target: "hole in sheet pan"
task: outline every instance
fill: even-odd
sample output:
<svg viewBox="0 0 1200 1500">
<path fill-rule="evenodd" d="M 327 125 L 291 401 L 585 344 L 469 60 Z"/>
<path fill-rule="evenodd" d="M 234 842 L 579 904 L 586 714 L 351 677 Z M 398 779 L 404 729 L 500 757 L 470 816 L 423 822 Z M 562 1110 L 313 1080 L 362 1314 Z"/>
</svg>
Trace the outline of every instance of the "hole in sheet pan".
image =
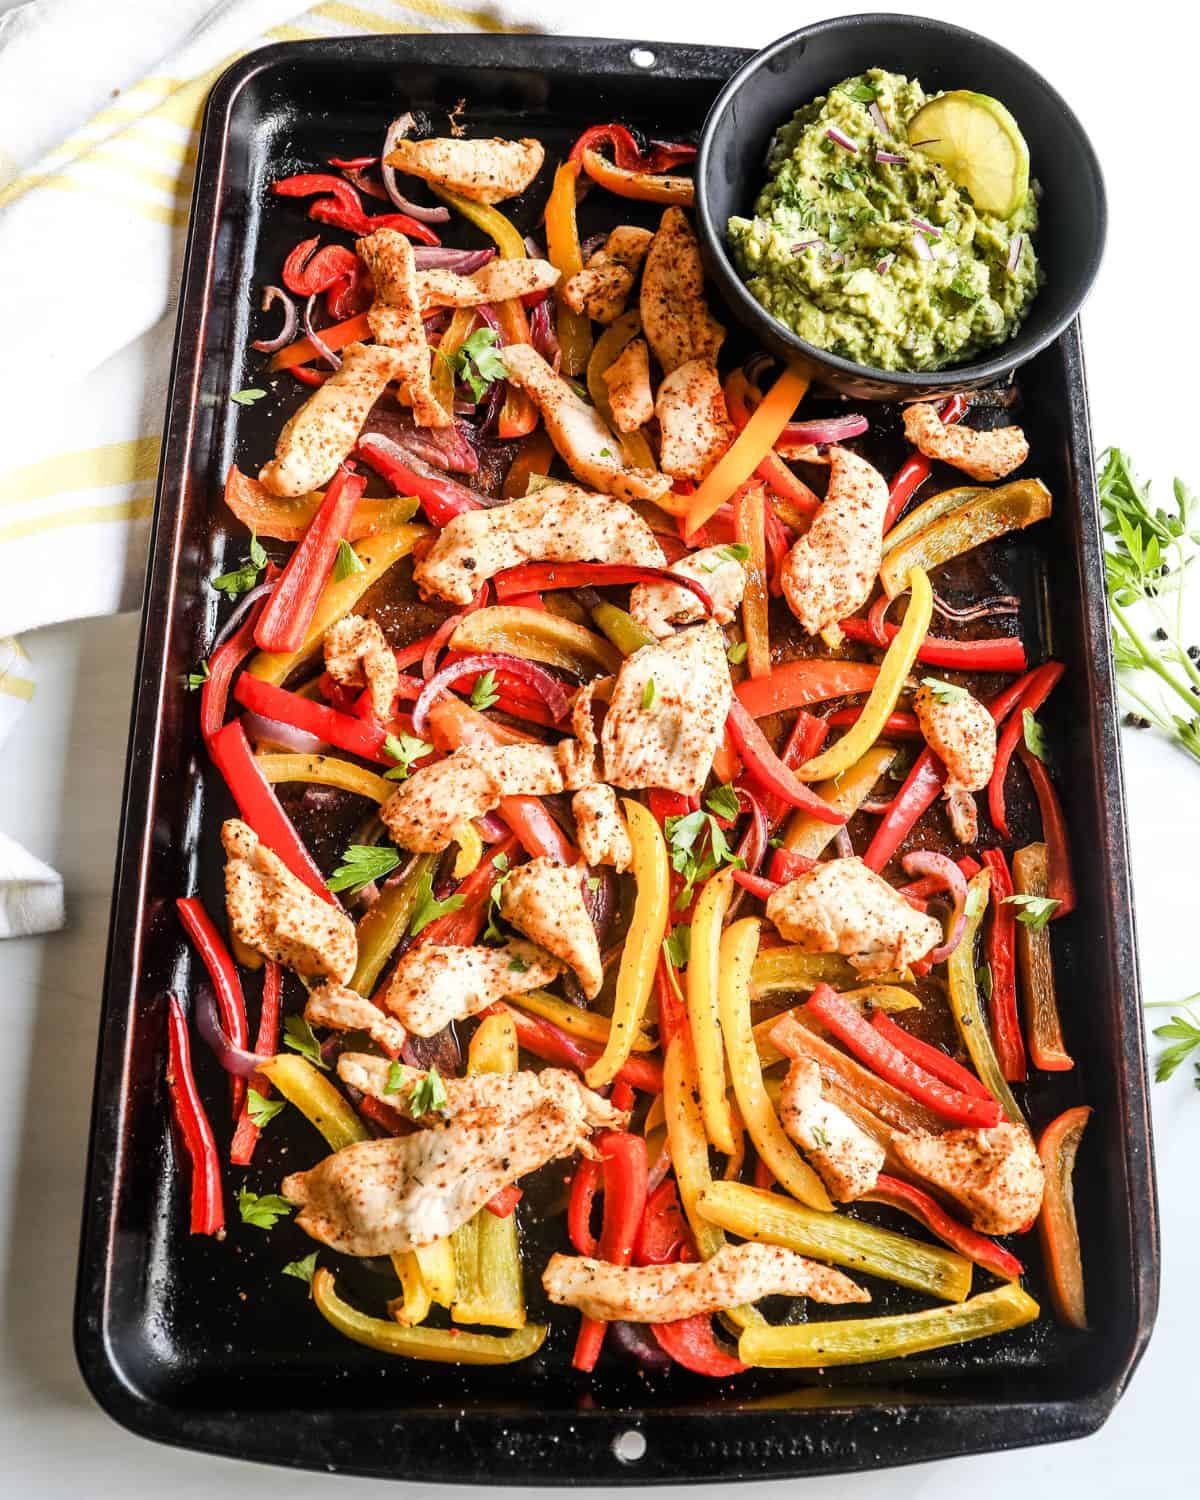
<svg viewBox="0 0 1200 1500">
<path fill-rule="evenodd" d="M 658 60 L 656 55 L 650 48 L 634 46 L 631 50 L 629 55 L 632 62 L 636 67 L 647 70 L 653 68 Z"/>
<path fill-rule="evenodd" d="M 612 1445 L 613 1452 L 618 1461 L 624 1464 L 638 1463 L 644 1456 L 647 1450 L 647 1442 L 642 1433 L 631 1428 L 615 1438 Z"/>
</svg>

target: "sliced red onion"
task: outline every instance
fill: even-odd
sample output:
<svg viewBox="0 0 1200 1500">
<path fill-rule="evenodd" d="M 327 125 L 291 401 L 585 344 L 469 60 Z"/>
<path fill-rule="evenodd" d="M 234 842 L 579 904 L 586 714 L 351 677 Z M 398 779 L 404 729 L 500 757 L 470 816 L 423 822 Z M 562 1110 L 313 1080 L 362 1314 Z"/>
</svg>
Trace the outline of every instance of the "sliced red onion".
<svg viewBox="0 0 1200 1500">
<path fill-rule="evenodd" d="M 202 985 L 197 992 L 195 1011 L 197 1030 L 226 1072 L 238 1077 L 248 1079 L 256 1074 L 264 1059 L 258 1055 L 234 1045 L 221 1025 L 215 997 L 207 985 Z"/>
<path fill-rule="evenodd" d="M 264 287 L 260 306 L 262 311 L 267 312 L 277 301 L 283 305 L 284 322 L 280 332 L 273 339 L 260 339 L 252 342 L 251 347 L 258 352 L 272 354 L 294 340 L 299 316 L 297 307 L 292 297 L 278 285 L 270 284 Z"/>
<path fill-rule="evenodd" d="M 243 724 L 250 739 L 256 743 L 265 742 L 276 745 L 289 752 L 304 755 L 321 754 L 329 748 L 327 743 L 314 735 L 277 720 L 272 719 L 248 710 L 243 717 Z"/>
<path fill-rule="evenodd" d="M 741 868 L 752 874 L 758 873 L 767 852 L 770 829 L 770 822 L 766 811 L 757 797 L 746 789 L 739 787 L 737 791 L 739 802 L 745 805 L 750 815 L 750 820 L 735 852 L 742 863 Z M 728 916 L 730 920 L 735 916 L 746 894 L 745 887 L 738 886 L 731 901 Z"/>
<path fill-rule="evenodd" d="M 610 867 L 601 867 L 597 870 L 588 872 L 589 879 L 585 881 L 583 891 L 584 903 L 596 932 L 598 943 L 603 946 L 612 920 L 616 903 L 616 885 L 614 873 Z M 594 890 L 589 882 L 593 879 L 599 881 Z"/>
<path fill-rule="evenodd" d="M 845 416 L 791 423 L 785 426 L 780 440 L 787 443 L 825 445 L 838 443 L 860 435 L 868 430 L 869 424 L 868 419 L 859 413 Z"/>
<path fill-rule="evenodd" d="M 429 679 L 412 712 L 414 733 L 423 735 L 427 727 L 429 709 L 444 690 L 461 679 L 500 669 L 518 677 L 535 690 L 556 722 L 565 718 L 569 710 L 569 698 L 561 683 L 538 664 L 508 654 L 491 652 L 473 654 L 459 659 L 444 667 Z"/>
<path fill-rule="evenodd" d="M 263 581 L 240 599 L 229 617 L 219 631 L 213 643 L 213 653 L 234 634 L 256 603 L 273 589 L 273 582 Z"/>
<path fill-rule="evenodd" d="M 529 320 L 532 346 L 557 373 L 561 362 L 561 351 L 553 319 L 550 312 L 550 304 L 547 298 L 534 306 L 529 313 Z"/>
<path fill-rule="evenodd" d="M 750 356 L 743 368 L 746 379 L 753 385 L 758 385 L 760 381 L 770 370 L 775 362 L 766 352 L 760 350 Z"/>
<path fill-rule="evenodd" d="M 605 244 L 607 237 L 606 233 L 601 232 L 590 236 L 582 242 L 580 249 L 582 261 L 586 264 L 590 257 Z"/>
<path fill-rule="evenodd" d="M 876 265 L 876 273 L 880 275 L 886 275 L 895 261 L 896 257 L 894 253 L 889 253 L 880 260 Z"/>
<path fill-rule="evenodd" d="M 610 1340 L 620 1351 L 642 1367 L 662 1371 L 669 1369 L 673 1360 L 657 1343 L 645 1325 L 619 1320 L 608 1324 Z"/>
<path fill-rule="evenodd" d="M 951 897 L 953 906 L 944 943 L 931 951 L 928 957 L 934 964 L 944 962 L 956 949 L 965 929 L 965 913 L 968 896 L 968 882 L 957 863 L 946 855 L 930 850 L 918 850 L 905 855 L 901 863 L 906 874 L 913 876 L 928 877 L 938 881 Z"/>
<path fill-rule="evenodd" d="M 314 293 L 306 301 L 304 315 L 304 323 L 305 333 L 319 356 L 323 359 L 336 371 L 341 368 L 341 358 L 321 339 L 312 322 L 312 316 L 314 305 L 321 293 Z"/>
<path fill-rule="evenodd" d="M 791 254 L 798 254 L 806 249 L 822 245 L 824 242 L 822 238 L 816 237 L 811 239 L 794 243 L 791 247 Z"/>
<path fill-rule="evenodd" d="M 876 126 L 883 134 L 888 136 L 892 134 L 891 128 L 883 111 L 877 100 L 869 104 L 869 112 Z"/>
<path fill-rule="evenodd" d="M 837 828 L 834 838 L 834 845 L 838 858 L 852 858 L 854 854 L 853 846 L 847 828 L 843 825 Z"/>
<path fill-rule="evenodd" d="M 479 458 L 461 425 L 456 423 L 444 428 L 429 428 L 418 425 L 409 410 L 402 408 L 389 396 L 378 401 L 369 413 L 363 428 L 363 436 L 381 439 L 388 445 L 399 449 L 398 459 L 408 466 L 410 454 L 444 472 L 473 474 L 479 471 Z"/>
<path fill-rule="evenodd" d="M 904 156 L 896 153 L 881 150 L 877 150 L 875 154 L 875 161 L 880 164 L 903 164 L 906 160 Z"/>
<path fill-rule="evenodd" d="M 932 261 L 934 257 L 932 249 L 926 236 L 920 232 L 914 232 L 910 237 L 917 259 L 925 261 Z"/>
<path fill-rule="evenodd" d="M 868 799 L 860 804 L 858 810 L 872 816 L 884 816 L 891 811 L 893 804 L 891 800 Z"/>
<path fill-rule="evenodd" d="M 826 131 L 826 136 L 839 146 L 853 153 L 857 153 L 858 149 L 856 144 L 843 132 L 835 126 L 829 126 Z"/>
<path fill-rule="evenodd" d="M 378 182 L 367 174 L 367 169 L 358 167 L 343 165 L 339 169 L 344 177 L 356 188 L 361 192 L 373 198 L 388 202 L 388 194 L 385 188 Z"/>
<path fill-rule="evenodd" d="M 504 839 L 509 831 L 507 826 L 496 814 L 488 812 L 473 820 L 482 840 L 489 845 L 497 843 Z"/>
<path fill-rule="evenodd" d="M 339 788 L 312 784 L 307 784 L 301 798 L 301 804 L 305 810 L 318 813 L 327 812 L 340 804 L 345 794 Z"/>
<path fill-rule="evenodd" d="M 910 216 L 909 222 L 914 227 L 923 233 L 936 239 L 941 237 L 942 231 L 927 221 L 918 216 Z"/>
<path fill-rule="evenodd" d="M 832 251 L 827 258 L 828 264 L 835 267 L 839 266 L 845 262 L 846 258 L 845 254 L 840 251 Z"/>
<path fill-rule="evenodd" d="M 524 235 L 523 240 L 528 256 L 533 259 L 545 259 L 545 253 L 542 246 L 539 243 L 532 235 Z"/>
<path fill-rule="evenodd" d="M 1019 264 L 1023 246 L 1023 234 L 1015 234 L 1010 242 L 1007 264 L 1007 269 L 1009 273 L 1015 272 Z"/>
<path fill-rule="evenodd" d="M 652 1193 L 666 1177 L 672 1166 L 669 1141 L 664 1139 L 658 1155 L 647 1174 L 647 1192 Z"/>
<path fill-rule="evenodd" d="M 394 150 L 397 143 L 409 135 L 415 124 L 412 112 L 406 112 L 389 124 L 385 137 L 381 155 L 381 174 L 384 188 L 389 199 L 398 210 L 424 223 L 444 223 L 450 220 L 450 209 L 443 205 L 429 207 L 415 203 L 399 192 L 396 169 L 386 164 L 386 158 Z"/>
<path fill-rule="evenodd" d="M 997 596 L 964 608 L 956 608 L 949 605 L 935 590 L 933 594 L 934 609 L 943 616 L 954 621 L 965 623 L 995 615 L 1011 615 L 1020 613 L 1020 599 L 1016 596 Z"/>
<path fill-rule="evenodd" d="M 409 1033 L 401 1050 L 401 1059 L 410 1066 L 426 1071 L 435 1066 L 443 1078 L 456 1076 L 461 1066 L 462 1056 L 459 1042 L 454 1026 L 450 1023 L 431 1037 L 421 1037 Z"/>
<path fill-rule="evenodd" d="M 417 270 L 446 269 L 464 276 L 469 275 L 494 259 L 497 253 L 494 248 L 469 250 L 442 246 L 434 247 L 414 246 L 414 259 Z"/>
</svg>

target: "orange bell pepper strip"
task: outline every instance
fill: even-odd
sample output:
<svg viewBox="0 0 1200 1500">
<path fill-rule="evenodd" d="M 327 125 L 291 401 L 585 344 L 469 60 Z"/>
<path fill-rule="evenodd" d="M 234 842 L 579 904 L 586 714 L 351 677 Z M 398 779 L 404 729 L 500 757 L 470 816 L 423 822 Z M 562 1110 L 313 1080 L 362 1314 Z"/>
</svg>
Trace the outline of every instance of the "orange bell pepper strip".
<svg viewBox="0 0 1200 1500">
<path fill-rule="evenodd" d="M 321 341 L 334 352 L 352 342 L 372 339 L 372 334 L 368 320 L 368 316 L 365 312 L 321 330 Z M 310 339 L 304 337 L 284 347 L 273 356 L 267 368 L 273 372 L 290 369 L 296 366 L 305 364 L 318 357 L 318 351 Z"/>
<path fill-rule="evenodd" d="M 556 329 L 562 356 L 562 369 L 566 375 L 578 376 L 586 370 L 592 345 L 591 324 L 587 315 L 574 312 L 561 300 L 561 288 L 570 277 L 583 268 L 583 263 L 577 224 L 577 181 L 580 169 L 578 163 L 568 160 L 557 167 L 551 192 L 546 205 L 545 218 L 548 259 L 562 273 L 556 290 Z"/>
<path fill-rule="evenodd" d="M 833 659 L 811 658 L 789 662 L 775 668 L 768 676 L 739 683 L 736 688 L 738 698 L 750 714 L 757 719 L 845 696 L 871 693 L 880 669 L 874 664 Z"/>
<path fill-rule="evenodd" d="M 694 184 L 691 179 L 670 175 L 658 175 L 624 169 L 611 162 L 597 151 L 589 147 L 582 151 L 581 158 L 583 169 L 591 179 L 617 196 L 642 201 L 689 206 L 694 202 Z"/>
<path fill-rule="evenodd" d="M 555 449 L 544 429 L 538 428 L 527 436 L 513 461 L 505 478 L 502 489 L 503 499 L 522 498 L 527 492 L 530 478 L 534 475 L 547 476 L 555 456 Z"/>
<path fill-rule="evenodd" d="M 788 468 L 787 464 L 772 449 L 763 459 L 755 471 L 756 477 L 764 481 L 777 496 L 791 504 L 804 515 L 812 516 L 822 504 L 820 497 Z M 726 406 L 730 420 L 740 432 L 749 422 L 752 408 L 750 402 L 750 388 L 742 369 L 734 369 L 726 380 L 724 390 Z"/>
<path fill-rule="evenodd" d="M 234 515 L 261 538 L 266 537 L 289 542 L 300 542 L 324 500 L 324 492 L 318 491 L 290 499 L 276 496 L 257 480 L 239 470 L 233 463 L 227 473 L 224 495 L 225 503 Z M 418 507 L 415 497 L 397 495 L 393 497 L 361 499 L 347 527 L 346 540 L 353 542 L 382 531 L 392 530 L 412 518 Z"/>
<path fill-rule="evenodd" d="M 751 679 L 760 679 L 769 675 L 771 666 L 764 485 L 760 482 L 741 486 L 734 500 L 735 528 L 738 541 L 748 548 L 744 594 L 742 607 L 744 636 L 747 646 L 747 667 Z"/>
<path fill-rule="evenodd" d="M 792 365 L 782 373 L 729 447 L 691 497 L 687 513 L 687 530 L 692 534 L 704 525 L 755 471 L 774 445 L 808 388 L 811 380 L 808 372 Z"/>
<path fill-rule="evenodd" d="M 1038 1142 L 1038 1151 L 1045 1170 L 1045 1186 L 1042 1206 L 1038 1221 L 1038 1233 L 1048 1277 L 1051 1300 L 1059 1320 L 1075 1328 L 1086 1329 L 1087 1323 L 1084 1284 L 1073 1187 L 1073 1173 L 1078 1147 L 1092 1110 L 1086 1106 L 1076 1106 L 1059 1115 L 1045 1128 Z"/>
</svg>

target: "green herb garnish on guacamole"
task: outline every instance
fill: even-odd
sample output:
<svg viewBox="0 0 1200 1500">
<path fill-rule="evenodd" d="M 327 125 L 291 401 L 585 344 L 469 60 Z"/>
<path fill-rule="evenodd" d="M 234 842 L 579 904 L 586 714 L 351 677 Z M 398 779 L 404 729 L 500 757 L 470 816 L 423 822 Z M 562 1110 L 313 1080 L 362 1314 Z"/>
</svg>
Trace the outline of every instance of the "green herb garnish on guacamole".
<svg viewBox="0 0 1200 1500">
<path fill-rule="evenodd" d="M 906 124 L 927 100 L 919 83 L 879 68 L 847 80 L 800 110 L 777 132 L 768 157 L 769 180 L 756 202 L 754 219 L 732 217 L 727 228 L 734 258 L 752 294 L 770 312 L 808 342 L 857 363 L 890 370 L 932 370 L 962 362 L 1011 338 L 1025 317 L 1042 279 L 1031 237 L 1037 226 L 1037 206 L 1032 186 L 1007 220 L 980 212 L 942 166 L 909 141 Z"/>
</svg>

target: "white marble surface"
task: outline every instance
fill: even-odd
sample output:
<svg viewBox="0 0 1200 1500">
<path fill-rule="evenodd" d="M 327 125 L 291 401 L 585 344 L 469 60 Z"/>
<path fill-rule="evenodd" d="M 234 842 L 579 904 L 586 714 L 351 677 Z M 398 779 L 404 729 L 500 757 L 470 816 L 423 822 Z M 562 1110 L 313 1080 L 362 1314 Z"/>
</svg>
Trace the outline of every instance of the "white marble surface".
<svg viewBox="0 0 1200 1500">
<path fill-rule="evenodd" d="M 5 1021 L 5 1087 L 0 1100 L 0 1493 L 16 1496 L 108 1498 L 167 1492 L 181 1500 L 242 1496 L 250 1486 L 298 1498 L 334 1493 L 336 1481 L 324 1476 L 266 1473 L 232 1461 L 168 1451 L 122 1433 L 92 1404 L 74 1367 L 70 1323 L 97 1015 L 137 628 L 133 617 L 49 629 L 27 640 L 43 679 L 36 700 L 4 752 L 0 777 L 0 827 L 64 871 L 70 928 L 53 939 L 0 944 L 0 1001 Z M 1191 364 L 1200 332 L 1194 287 L 1200 228 L 1191 181 L 1197 131 L 1190 67 L 1200 41 L 1193 8 L 1153 1 L 1124 11 L 1011 1 L 1003 8 L 967 2 L 922 7 L 984 30 L 1028 56 L 1064 90 L 1091 129 L 1107 170 L 1113 219 L 1109 256 L 1085 320 L 1097 439 L 1129 446 L 1163 486 L 1177 470 L 1200 485 Z M 1132 1387 L 1104 1430 L 1080 1443 L 839 1480 L 845 1500 L 888 1500 L 902 1496 L 1122 1496 L 1137 1492 L 1194 1494 L 1200 1474 L 1194 1353 L 1200 1341 L 1200 1198 L 1195 1187 L 1200 1148 L 1200 1102 L 1188 1071 L 1153 1092 L 1163 1241 L 1163 1292 L 1157 1330 Z M 1200 844 L 1200 768 L 1151 736 L 1125 734 L 1143 984 L 1148 999 L 1169 999 L 1200 988 L 1192 934 L 1198 891 L 1194 851 Z M 737 7 L 659 6 L 649 33 L 759 44 L 818 14 L 813 7 L 748 2 Z M 575 19 L 573 29 L 634 35 L 648 9 L 622 1 Z M 396 1493 L 380 1483 L 342 1479 L 338 1493 L 366 1497 Z M 18 374 L 11 350 L 0 384 Z"/>
</svg>

